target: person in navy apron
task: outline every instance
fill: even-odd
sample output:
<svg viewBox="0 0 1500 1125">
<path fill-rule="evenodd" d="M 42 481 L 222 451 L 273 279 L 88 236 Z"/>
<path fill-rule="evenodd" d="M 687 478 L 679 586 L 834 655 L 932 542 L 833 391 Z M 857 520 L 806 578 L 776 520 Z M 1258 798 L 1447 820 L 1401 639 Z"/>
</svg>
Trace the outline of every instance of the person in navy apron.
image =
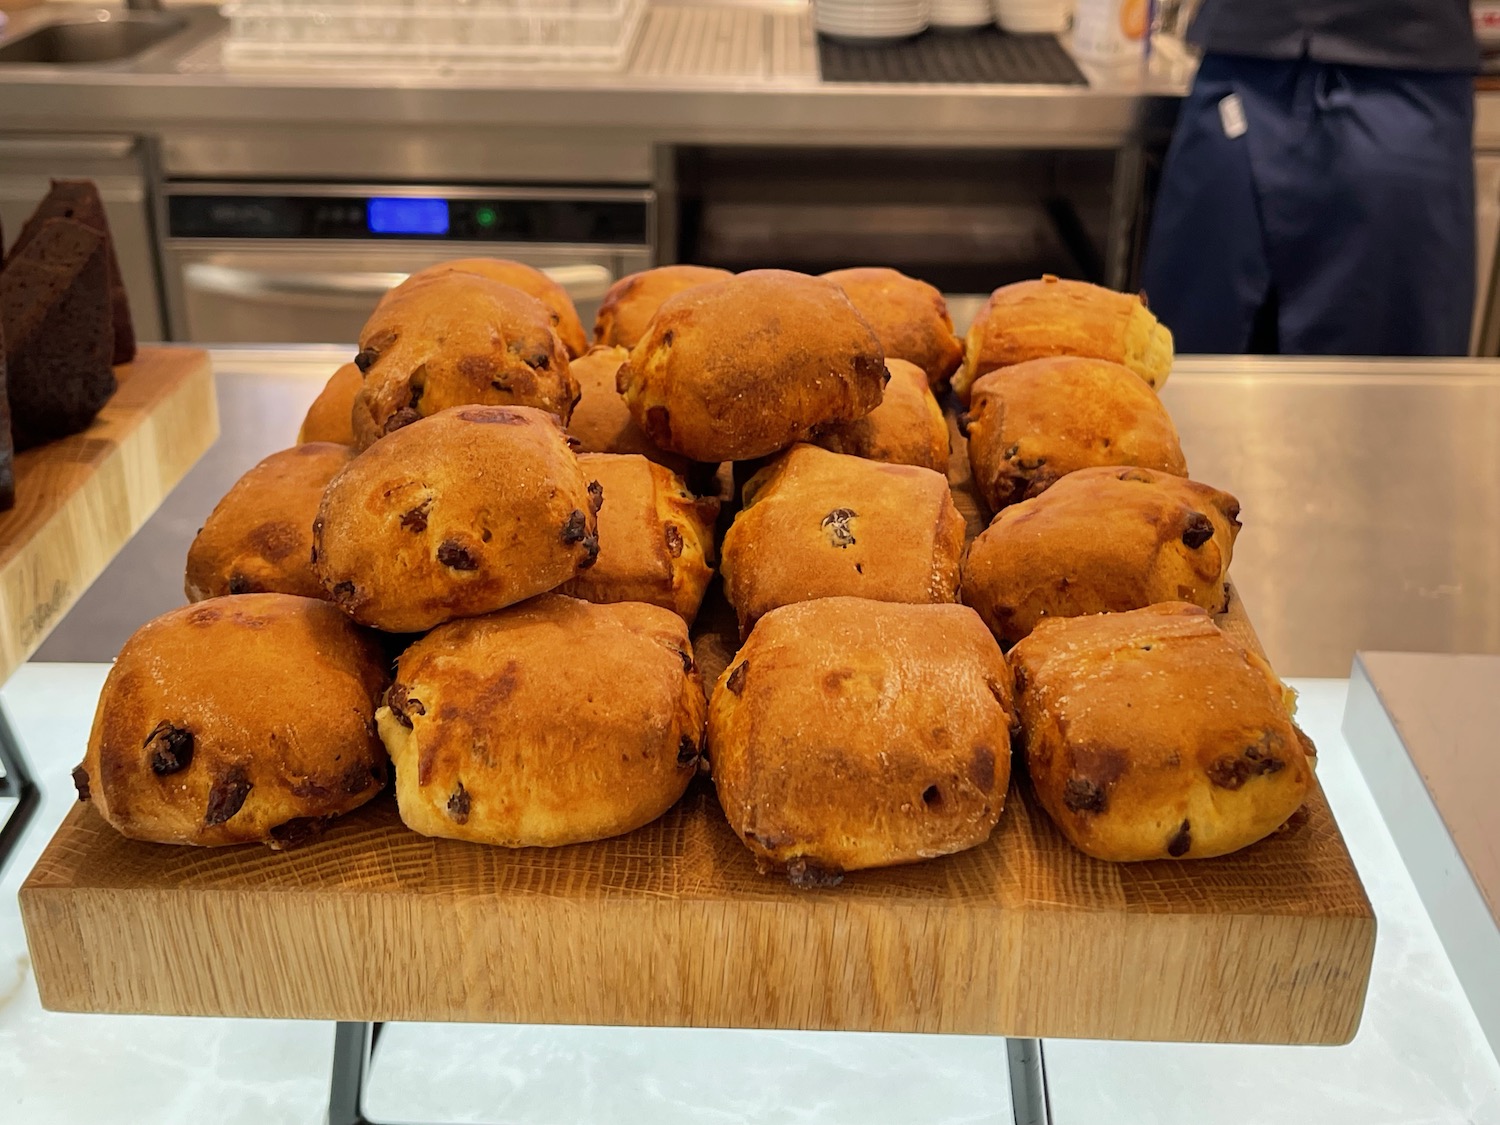
<svg viewBox="0 0 1500 1125">
<path fill-rule="evenodd" d="M 1479 63 L 1468 0 L 1205 0 L 1187 35 L 1205 54 L 1169 147 L 1143 264 L 1142 284 L 1152 309 L 1173 332 L 1178 352 L 1374 355 L 1466 355 L 1475 293 L 1475 207 L 1473 167 L 1474 73 Z"/>
</svg>

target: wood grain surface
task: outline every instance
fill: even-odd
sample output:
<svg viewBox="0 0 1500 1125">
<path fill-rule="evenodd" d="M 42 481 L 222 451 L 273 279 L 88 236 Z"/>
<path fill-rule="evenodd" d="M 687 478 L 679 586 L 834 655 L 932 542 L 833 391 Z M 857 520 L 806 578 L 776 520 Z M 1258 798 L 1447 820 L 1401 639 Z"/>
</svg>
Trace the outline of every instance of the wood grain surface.
<svg viewBox="0 0 1500 1125">
<path fill-rule="evenodd" d="M 981 848 L 911 867 L 856 873 L 834 888 L 806 892 L 757 871 L 702 780 L 661 820 L 627 836 L 590 845 L 514 851 L 417 836 L 403 829 L 389 794 L 342 820 L 316 844 L 280 855 L 254 847 L 207 851 L 136 843 L 119 838 L 86 804 L 72 810 L 21 890 L 22 911 L 43 1004 L 54 1010 L 369 1020 L 433 1020 L 898 1031 L 1225 1042 L 1340 1043 L 1359 1025 L 1376 929 L 1368 901 L 1320 790 L 1296 825 L 1225 859 L 1114 865 L 1089 859 L 1067 844 L 1017 779 L 996 834 Z M 733 651 L 733 616 L 716 594 L 700 627 L 697 654 L 707 676 L 717 674 Z M 953 481 L 972 524 L 979 524 L 958 440 Z M 1224 623 L 1253 644 L 1250 623 L 1236 601 Z"/>
<path fill-rule="evenodd" d="M 143 347 L 134 363 L 116 368 L 119 388 L 90 427 L 79 434 L 20 453 L 15 457 L 16 507 L 0 515 L 0 683 L 37 649 L 50 631 L 219 435 L 213 376 L 206 352 L 198 349 Z"/>
</svg>

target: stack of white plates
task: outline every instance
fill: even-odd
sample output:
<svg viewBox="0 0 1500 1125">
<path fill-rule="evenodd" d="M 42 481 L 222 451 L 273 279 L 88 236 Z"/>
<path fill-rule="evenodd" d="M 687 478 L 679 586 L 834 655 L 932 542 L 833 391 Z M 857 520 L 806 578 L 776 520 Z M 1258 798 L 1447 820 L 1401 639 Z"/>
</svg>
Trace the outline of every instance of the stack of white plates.
<svg viewBox="0 0 1500 1125">
<path fill-rule="evenodd" d="M 918 34 L 928 25 L 928 0 L 815 0 L 815 20 L 817 30 L 831 36 L 848 39 L 896 39 Z"/>
<path fill-rule="evenodd" d="M 1004 31 L 1017 34 L 1058 33 L 1066 28 L 1072 5 L 1070 0 L 993 0 L 995 20 Z"/>
<path fill-rule="evenodd" d="M 930 0 L 929 21 L 933 27 L 972 28 L 990 24 L 994 19 L 991 0 Z"/>
</svg>

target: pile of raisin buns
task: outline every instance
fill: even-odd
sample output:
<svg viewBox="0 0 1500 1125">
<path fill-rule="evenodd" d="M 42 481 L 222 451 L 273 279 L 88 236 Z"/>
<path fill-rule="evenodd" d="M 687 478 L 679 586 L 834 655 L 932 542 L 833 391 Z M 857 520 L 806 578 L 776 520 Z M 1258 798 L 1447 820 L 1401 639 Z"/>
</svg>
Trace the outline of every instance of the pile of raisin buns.
<svg viewBox="0 0 1500 1125">
<path fill-rule="evenodd" d="M 961 341 L 935 288 L 890 269 L 850 269 L 826 276 L 668 266 L 622 279 L 608 294 L 588 345 L 573 305 L 547 276 L 515 262 L 470 258 L 418 272 L 386 295 L 305 419 L 298 444 L 253 467 L 209 516 L 186 559 L 187 605 L 147 624 L 126 644 L 106 682 L 78 788 L 127 837 L 177 844 L 301 844 L 393 783 L 401 820 L 416 833 L 509 847 L 571 845 L 631 831 L 663 815 L 702 774 L 758 866 L 804 886 L 835 883 L 847 872 L 938 857 L 985 843 L 1001 819 L 1017 752 L 1037 798 L 1068 841 L 1099 860 L 1191 859 L 1226 855 L 1271 835 L 1301 806 L 1313 782 L 1314 749 L 1292 720 L 1292 697 L 1263 660 L 1219 627 L 1240 508 L 1231 495 L 1192 479 L 1158 390 L 1172 366 L 1172 339 L 1138 298 L 1051 276 L 998 288 Z M 972 542 L 949 480 L 950 431 L 938 396 L 957 398 L 972 484 L 994 517 Z M 721 587 L 739 647 L 708 686 L 694 656 L 694 619 Z"/>
</svg>

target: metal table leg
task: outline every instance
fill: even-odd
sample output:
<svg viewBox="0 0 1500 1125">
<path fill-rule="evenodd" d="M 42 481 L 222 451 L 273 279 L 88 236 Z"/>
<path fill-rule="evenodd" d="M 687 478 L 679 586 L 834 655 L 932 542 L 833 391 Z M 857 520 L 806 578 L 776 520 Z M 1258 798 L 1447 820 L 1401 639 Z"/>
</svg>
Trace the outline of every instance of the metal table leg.
<svg viewBox="0 0 1500 1125">
<path fill-rule="evenodd" d="M 1042 1042 L 1038 1039 L 1007 1039 L 1006 1044 L 1013 1113 L 1015 1125 L 1051 1125 L 1052 1120 L 1043 1057 Z"/>
<path fill-rule="evenodd" d="M 2 875 L 9 859 L 18 846 L 27 825 L 40 803 L 40 792 L 29 772 L 21 747 L 16 739 L 2 705 L 0 708 L 0 767 L 5 773 L 0 779 L 0 798 L 13 798 L 17 803 L 0 829 L 0 875 Z"/>
<path fill-rule="evenodd" d="M 328 1125 L 377 1125 L 363 1114 L 362 1097 L 374 1044 L 383 1024 L 339 1022 L 336 1026 Z M 1006 1046 L 1013 1114 L 1015 1125 L 1052 1125 L 1041 1041 L 1037 1039 L 1006 1039 Z"/>
</svg>

